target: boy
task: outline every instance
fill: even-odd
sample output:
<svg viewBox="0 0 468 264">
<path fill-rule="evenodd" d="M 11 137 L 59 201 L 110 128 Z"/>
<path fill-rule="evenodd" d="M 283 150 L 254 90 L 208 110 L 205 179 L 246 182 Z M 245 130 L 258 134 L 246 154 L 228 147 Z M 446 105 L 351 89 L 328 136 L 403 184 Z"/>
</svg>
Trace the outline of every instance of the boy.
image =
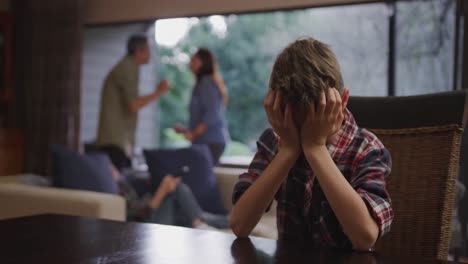
<svg viewBox="0 0 468 264">
<path fill-rule="evenodd" d="M 339 65 L 334 54 L 327 45 L 313 39 L 301 39 L 291 44 L 282 51 L 275 62 L 270 79 L 270 87 L 264 103 L 265 109 L 272 129 L 267 129 L 260 137 L 257 144 L 258 149 L 247 173 L 240 175 L 238 183 L 234 186 L 233 199 L 234 206 L 231 217 L 231 228 L 238 237 L 247 237 L 261 218 L 264 211 L 269 209 L 273 198 L 277 199 L 277 224 L 279 239 L 340 248 L 350 248 L 366 251 L 372 249 L 377 239 L 389 231 L 393 217 L 393 213 L 385 181 L 391 170 L 391 159 L 390 154 L 379 140 L 370 132 L 357 126 L 352 115 L 346 108 L 349 97 L 349 90 L 344 88 Z"/>
</svg>

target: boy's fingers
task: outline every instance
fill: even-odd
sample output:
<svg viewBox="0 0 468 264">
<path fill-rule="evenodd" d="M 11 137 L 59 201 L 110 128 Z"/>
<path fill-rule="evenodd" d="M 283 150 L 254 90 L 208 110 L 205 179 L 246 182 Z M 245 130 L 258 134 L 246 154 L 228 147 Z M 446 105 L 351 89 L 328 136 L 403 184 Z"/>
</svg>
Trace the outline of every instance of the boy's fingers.
<svg viewBox="0 0 468 264">
<path fill-rule="evenodd" d="M 273 110 L 274 112 L 278 112 L 280 108 L 280 98 L 276 92 L 274 92 L 273 106 Z"/>
<path fill-rule="evenodd" d="M 277 92 L 275 92 L 275 99 L 273 107 L 273 114 L 276 121 L 283 122 L 284 117 L 284 113 L 281 106 L 281 98 Z"/>
<path fill-rule="evenodd" d="M 327 93 L 327 103 L 326 107 L 325 112 L 326 115 L 330 115 L 330 114 L 334 113 L 336 100 L 336 96 L 333 90 L 335 89 L 331 88 L 328 88 Z"/>
<path fill-rule="evenodd" d="M 325 92 L 323 90 L 320 95 L 320 96 L 317 109 L 317 114 L 319 115 L 323 115 L 325 111 L 326 105 L 327 105 L 326 100 Z"/>
<path fill-rule="evenodd" d="M 334 90 L 336 96 L 337 102 L 337 103 L 341 105 L 342 101 L 342 100 L 341 96 L 339 92 L 336 88 L 332 89 Z"/>
<path fill-rule="evenodd" d="M 338 90 L 334 88 L 333 91 L 335 93 L 336 103 L 334 113 L 335 115 L 339 114 L 340 111 L 342 111 L 342 101 L 341 96 L 338 91 Z"/>
<path fill-rule="evenodd" d="M 333 88 L 328 88 L 328 97 L 327 104 L 329 103 L 334 104 L 336 101 L 336 94 L 334 92 L 335 89 Z"/>
</svg>

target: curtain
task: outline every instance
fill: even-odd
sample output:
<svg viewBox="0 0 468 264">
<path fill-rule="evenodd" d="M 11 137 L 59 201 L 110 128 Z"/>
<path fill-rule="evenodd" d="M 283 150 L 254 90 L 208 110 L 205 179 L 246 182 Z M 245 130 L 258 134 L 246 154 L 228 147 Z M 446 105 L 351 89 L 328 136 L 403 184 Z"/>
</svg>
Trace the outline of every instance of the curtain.
<svg viewBox="0 0 468 264">
<path fill-rule="evenodd" d="M 79 146 L 80 106 L 80 75 L 83 25 L 82 21 L 82 2 L 78 0 L 16 0 L 12 1 L 14 36 L 14 52 L 13 56 L 14 86 L 16 111 L 15 116 L 19 126 L 24 130 L 25 142 L 25 171 L 44 175 L 50 175 L 50 156 L 49 149 L 51 144 L 57 144 L 77 150 Z"/>
</svg>

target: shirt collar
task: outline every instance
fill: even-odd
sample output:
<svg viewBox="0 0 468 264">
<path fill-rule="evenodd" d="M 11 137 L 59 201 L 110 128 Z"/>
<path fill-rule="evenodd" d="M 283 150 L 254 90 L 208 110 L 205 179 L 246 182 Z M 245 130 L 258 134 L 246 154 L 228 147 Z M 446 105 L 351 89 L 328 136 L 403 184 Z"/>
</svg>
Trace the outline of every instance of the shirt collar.
<svg viewBox="0 0 468 264">
<path fill-rule="evenodd" d="M 358 127 L 352 114 L 346 107 L 345 109 L 344 118 L 343 123 L 339 131 L 332 136 L 331 136 L 327 145 L 327 148 L 332 158 L 335 162 L 345 153 L 356 134 L 358 130 Z"/>
</svg>

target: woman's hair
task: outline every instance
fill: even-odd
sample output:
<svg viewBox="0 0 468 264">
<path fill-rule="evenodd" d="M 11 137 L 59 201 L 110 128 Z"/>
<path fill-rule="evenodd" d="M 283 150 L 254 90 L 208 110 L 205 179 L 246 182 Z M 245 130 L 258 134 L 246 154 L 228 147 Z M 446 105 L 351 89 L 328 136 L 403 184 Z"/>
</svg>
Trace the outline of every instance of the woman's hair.
<svg viewBox="0 0 468 264">
<path fill-rule="evenodd" d="M 221 94 L 223 102 L 226 105 L 228 102 L 228 97 L 227 90 L 221 75 L 219 71 L 219 68 L 217 64 L 214 56 L 211 51 L 205 48 L 201 48 L 193 55 L 198 57 L 201 60 L 202 64 L 199 70 L 196 74 L 196 78 L 197 82 L 201 80 L 205 75 L 209 75 L 215 82 Z"/>
<path fill-rule="evenodd" d="M 313 101 L 316 105 L 321 92 L 331 88 L 336 88 L 341 94 L 344 86 L 339 64 L 334 54 L 331 50 L 328 45 L 312 38 L 306 38 L 297 40 L 289 45 L 279 54 L 274 64 L 270 79 L 270 88 L 278 92 L 284 103 L 290 103 L 302 110 L 307 109 Z"/>
</svg>

